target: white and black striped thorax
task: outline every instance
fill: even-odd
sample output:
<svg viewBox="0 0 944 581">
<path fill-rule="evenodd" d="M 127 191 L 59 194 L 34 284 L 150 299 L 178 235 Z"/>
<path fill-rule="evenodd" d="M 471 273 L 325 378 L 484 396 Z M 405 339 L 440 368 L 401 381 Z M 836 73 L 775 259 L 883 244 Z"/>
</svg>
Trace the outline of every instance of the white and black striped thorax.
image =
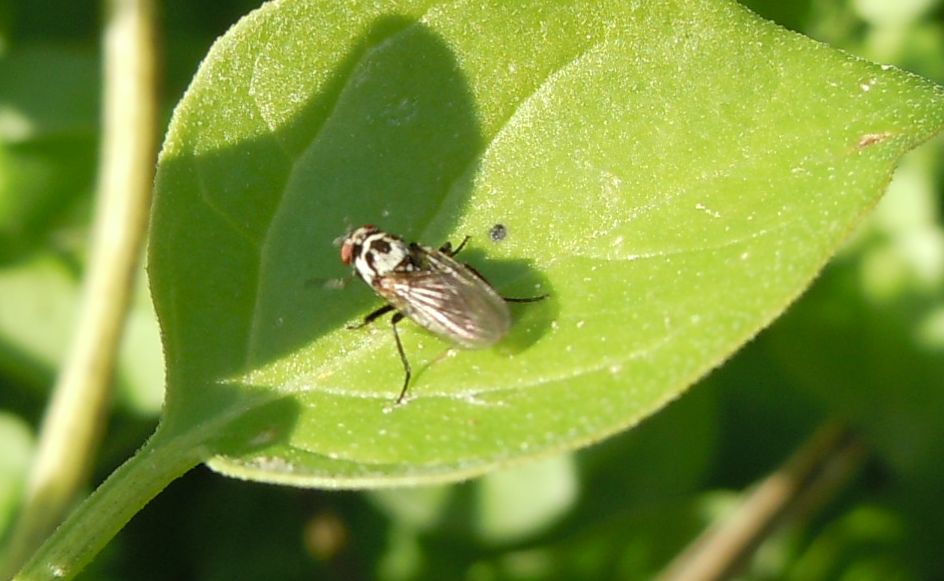
<svg viewBox="0 0 944 581">
<path fill-rule="evenodd" d="M 502 338 L 510 328 L 511 316 L 505 300 L 472 268 L 457 261 L 446 252 L 405 241 L 368 224 L 356 229 L 344 239 L 341 249 L 341 259 L 344 264 L 352 265 L 356 274 L 397 310 L 424 328 L 443 338 L 468 348 L 478 348 L 490 346 Z"/>
<path fill-rule="evenodd" d="M 421 268 L 417 254 L 411 246 L 414 246 L 391 234 L 381 231 L 374 226 L 366 225 L 355 230 L 344 239 L 341 251 L 342 262 L 353 265 L 354 272 L 370 286 L 376 288 L 379 280 L 394 273 L 404 273 L 413 272 Z"/>
</svg>

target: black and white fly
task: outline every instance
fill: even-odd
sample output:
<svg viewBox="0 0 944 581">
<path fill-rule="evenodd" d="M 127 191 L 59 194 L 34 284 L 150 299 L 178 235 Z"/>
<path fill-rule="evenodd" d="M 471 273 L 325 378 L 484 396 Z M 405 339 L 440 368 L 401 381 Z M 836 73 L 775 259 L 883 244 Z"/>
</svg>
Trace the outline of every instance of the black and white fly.
<svg viewBox="0 0 944 581">
<path fill-rule="evenodd" d="M 340 258 L 345 265 L 353 265 L 354 272 L 388 303 L 369 314 L 353 328 L 363 327 L 389 312 L 394 311 L 391 322 L 397 348 L 406 375 L 396 403 L 401 403 L 406 395 L 411 375 L 411 368 L 403 349 L 396 324 L 406 317 L 436 335 L 465 348 L 475 349 L 489 347 L 504 337 L 510 328 L 511 318 L 507 303 L 524 303 L 543 300 L 547 295 L 523 298 L 504 298 L 471 266 L 457 261 L 454 257 L 467 244 L 468 236 L 454 250 L 448 242 L 437 250 L 405 240 L 367 224 L 346 235 L 341 245 Z"/>
</svg>

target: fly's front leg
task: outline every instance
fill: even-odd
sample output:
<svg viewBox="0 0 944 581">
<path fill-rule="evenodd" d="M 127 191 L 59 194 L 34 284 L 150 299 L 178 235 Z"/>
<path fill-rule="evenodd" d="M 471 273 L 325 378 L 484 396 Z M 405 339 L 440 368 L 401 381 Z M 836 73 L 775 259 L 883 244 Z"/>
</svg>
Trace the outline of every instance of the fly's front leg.
<svg viewBox="0 0 944 581">
<path fill-rule="evenodd" d="M 338 290 L 346 288 L 353 278 L 353 274 L 348 276 L 336 278 L 312 278 L 306 279 L 305 284 L 306 288 L 315 288 L 319 287 L 332 290 Z"/>
<path fill-rule="evenodd" d="M 469 240 L 471 236 L 465 236 L 461 243 L 453 250 L 450 242 L 447 242 L 441 246 L 439 250 L 448 256 L 453 257 L 459 253 L 464 247 Z"/>
<path fill-rule="evenodd" d="M 399 404 L 403 402 L 407 392 L 412 372 L 411 367 L 404 351 L 397 327 L 397 323 L 403 320 L 404 316 L 401 312 L 396 312 L 391 319 L 391 326 L 395 339 L 397 349 L 405 374 L 403 384 L 400 392 L 394 403 Z M 395 310 L 392 305 L 387 304 L 370 313 L 359 323 L 353 325 L 349 325 L 347 329 L 359 329 L 371 323 L 391 311 Z"/>
<path fill-rule="evenodd" d="M 349 329 L 359 329 L 371 323 L 380 317 L 395 309 L 392 305 L 386 304 L 365 316 L 362 322 L 346 326 Z"/>
<path fill-rule="evenodd" d="M 405 373 L 402 389 L 394 403 L 398 405 L 402 403 L 406 395 L 408 389 L 411 376 L 411 367 L 405 354 L 397 329 L 397 323 L 403 319 L 404 315 L 398 312 L 391 319 L 391 323 L 396 345 Z"/>
</svg>

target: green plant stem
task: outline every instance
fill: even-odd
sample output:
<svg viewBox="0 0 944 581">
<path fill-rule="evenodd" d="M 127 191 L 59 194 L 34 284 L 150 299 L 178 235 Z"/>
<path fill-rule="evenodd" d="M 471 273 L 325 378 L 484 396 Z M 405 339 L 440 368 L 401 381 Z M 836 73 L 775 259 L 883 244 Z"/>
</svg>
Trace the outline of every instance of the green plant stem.
<svg viewBox="0 0 944 581">
<path fill-rule="evenodd" d="M 37 455 L 32 466 L 24 503 L 6 555 L 5 567 L 15 570 L 55 527 L 72 504 L 78 491 L 86 482 L 109 401 L 112 373 L 147 224 L 156 151 L 156 98 L 155 13 L 154 0 L 110 0 L 104 32 L 105 84 L 104 88 L 103 141 L 92 249 L 78 324 L 70 351 L 56 384 L 42 425 Z"/>
<path fill-rule="evenodd" d="M 188 438 L 159 441 L 156 435 L 152 440 L 121 466 L 94 492 L 83 502 L 43 545 L 14 579 L 30 581 L 73 577 L 95 556 L 128 520 L 172 481 L 204 459 L 205 449 Z"/>
</svg>

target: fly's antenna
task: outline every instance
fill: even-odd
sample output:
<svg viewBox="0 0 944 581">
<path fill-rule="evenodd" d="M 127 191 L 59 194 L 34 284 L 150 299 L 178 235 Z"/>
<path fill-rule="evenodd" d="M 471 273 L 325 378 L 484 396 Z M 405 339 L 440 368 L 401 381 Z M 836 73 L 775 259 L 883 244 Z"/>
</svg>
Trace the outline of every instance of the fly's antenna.
<svg viewBox="0 0 944 581">
<path fill-rule="evenodd" d="M 353 274 L 349 274 L 343 277 L 329 278 L 319 278 L 315 277 L 306 279 L 305 283 L 305 287 L 309 289 L 320 288 L 331 290 L 341 290 L 347 287 L 353 278 Z"/>
</svg>

